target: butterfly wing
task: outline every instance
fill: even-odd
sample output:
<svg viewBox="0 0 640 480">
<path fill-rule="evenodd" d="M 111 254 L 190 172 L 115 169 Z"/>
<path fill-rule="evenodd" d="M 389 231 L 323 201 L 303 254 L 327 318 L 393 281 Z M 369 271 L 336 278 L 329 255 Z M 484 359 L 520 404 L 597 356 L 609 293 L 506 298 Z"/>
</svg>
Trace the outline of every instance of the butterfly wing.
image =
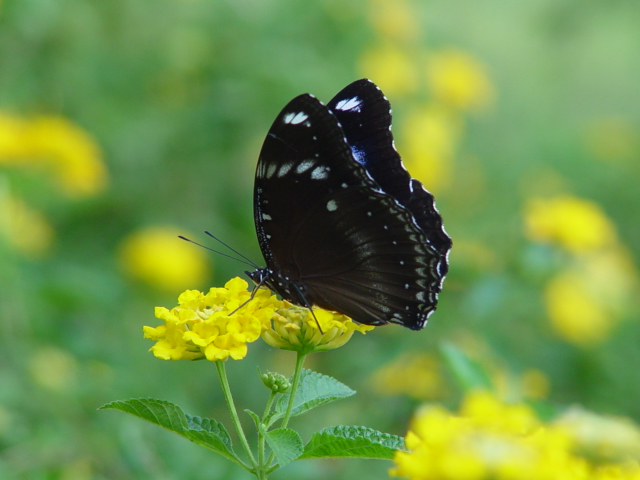
<svg viewBox="0 0 640 480">
<path fill-rule="evenodd" d="M 399 323 L 414 329 L 422 328 L 427 316 L 434 308 L 442 277 L 436 267 L 442 256 L 415 222 L 410 211 L 381 189 L 361 164 L 354 160 L 352 151 L 336 118 L 326 106 L 310 95 L 301 95 L 290 102 L 277 117 L 266 138 L 259 158 L 254 193 L 254 216 L 261 249 L 266 261 L 270 287 L 286 298 L 300 303 L 299 292 L 307 302 L 343 313 L 362 323 L 372 324 Z"/>
<path fill-rule="evenodd" d="M 412 178 L 404 167 L 400 156 L 395 148 L 391 128 L 391 105 L 378 87 L 368 79 L 362 79 L 352 83 L 339 92 L 327 105 L 339 120 L 354 157 L 368 172 L 384 191 L 392 196 L 410 211 L 419 227 L 424 231 L 431 242 L 442 256 L 443 260 L 438 267 L 442 275 L 447 274 L 448 266 L 446 256 L 451 247 L 451 240 L 444 230 L 441 217 L 435 206 L 434 196 L 417 180 Z"/>
</svg>

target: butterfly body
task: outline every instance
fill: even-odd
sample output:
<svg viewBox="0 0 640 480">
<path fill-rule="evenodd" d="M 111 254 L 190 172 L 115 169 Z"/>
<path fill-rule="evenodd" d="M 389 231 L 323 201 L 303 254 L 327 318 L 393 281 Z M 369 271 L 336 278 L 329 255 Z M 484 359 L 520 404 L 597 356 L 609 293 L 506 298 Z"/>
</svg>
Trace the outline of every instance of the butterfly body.
<svg viewBox="0 0 640 480">
<path fill-rule="evenodd" d="M 368 80 L 360 80 L 346 87 L 326 106 L 309 94 L 297 96 L 278 115 L 265 140 L 258 163 L 254 191 L 254 217 L 259 243 L 268 267 L 248 273 L 254 282 L 263 284 L 293 303 L 309 307 L 313 305 L 342 313 L 361 323 L 376 325 L 395 323 L 417 330 L 423 327 L 430 313 L 434 310 L 447 268 L 447 257 L 451 242 L 442 227 L 442 222 L 431 195 L 406 172 L 394 147 L 390 130 L 391 116 L 388 102 L 377 87 Z"/>
</svg>

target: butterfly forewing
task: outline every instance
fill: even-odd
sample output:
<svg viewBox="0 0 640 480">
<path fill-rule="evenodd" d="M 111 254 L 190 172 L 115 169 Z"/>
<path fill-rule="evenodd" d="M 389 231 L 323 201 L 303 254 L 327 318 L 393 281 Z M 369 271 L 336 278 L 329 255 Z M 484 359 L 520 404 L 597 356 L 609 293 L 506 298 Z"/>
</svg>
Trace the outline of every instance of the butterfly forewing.
<svg viewBox="0 0 640 480">
<path fill-rule="evenodd" d="M 299 271 L 309 259 L 303 257 L 295 250 L 293 242 L 303 228 L 303 222 L 309 215 L 309 211 L 318 205 L 324 197 L 345 186 L 366 185 L 372 189 L 377 187 L 362 168 L 353 161 L 350 149 L 336 119 L 321 102 L 311 95 L 302 95 L 293 99 L 280 113 L 271 127 L 263 145 L 258 162 L 254 190 L 254 216 L 260 247 L 269 268 L 290 278 L 299 278 Z"/>
<path fill-rule="evenodd" d="M 428 316 L 434 309 L 446 269 L 446 257 L 450 244 L 430 194 L 406 172 L 394 147 L 389 128 L 391 119 L 388 101 L 372 82 L 361 80 L 347 87 L 326 106 L 310 95 L 302 95 L 292 100 L 276 118 L 263 145 L 257 168 L 254 195 L 254 215 L 260 246 L 268 267 L 252 273 L 252 279 L 265 279 L 265 283 L 288 300 L 307 306 L 312 304 L 343 313 L 362 323 L 372 324 L 397 323 L 416 330 L 423 327 Z"/>
</svg>

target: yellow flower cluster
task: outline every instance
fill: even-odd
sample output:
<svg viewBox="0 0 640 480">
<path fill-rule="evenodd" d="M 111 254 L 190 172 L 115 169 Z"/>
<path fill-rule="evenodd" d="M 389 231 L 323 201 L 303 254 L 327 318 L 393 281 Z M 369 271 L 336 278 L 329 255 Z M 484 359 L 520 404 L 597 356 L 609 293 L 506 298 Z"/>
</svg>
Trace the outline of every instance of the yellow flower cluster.
<svg viewBox="0 0 640 480">
<path fill-rule="evenodd" d="M 526 235 L 533 241 L 556 245 L 568 253 L 569 260 L 566 268 L 549 281 L 544 290 L 544 299 L 551 323 L 556 332 L 564 339 L 580 346 L 593 345 L 605 339 L 622 317 L 638 284 L 638 275 L 630 255 L 618 239 L 615 226 L 596 203 L 568 195 L 564 195 L 553 198 L 530 200 L 525 208 Z"/>
<path fill-rule="evenodd" d="M 451 47 L 432 54 L 427 65 L 427 74 L 434 97 L 442 104 L 461 110 L 479 110 L 492 104 L 495 94 L 494 90 L 483 65 L 466 52 Z"/>
<path fill-rule="evenodd" d="M 0 164 L 17 165 L 31 165 L 48 167 L 52 170 L 64 192 L 71 196 L 84 196 L 94 194 L 103 189 L 106 184 L 107 174 L 98 145 L 85 131 L 62 117 L 54 116 L 42 116 L 27 120 L 16 116 L 0 113 Z"/>
<path fill-rule="evenodd" d="M 617 462 L 624 463 L 631 459 L 640 459 L 640 428 L 627 418 L 595 414 L 575 405 L 566 411 L 554 421 L 554 425 L 562 427 L 570 433 L 581 452 L 590 457 L 605 462 Z"/>
<path fill-rule="evenodd" d="M 247 344 L 255 341 L 261 336 L 266 343 L 274 347 L 306 354 L 338 348 L 346 343 L 356 331 L 364 333 L 375 327 L 355 323 L 350 318 L 338 313 L 315 308 L 312 315 L 307 308 L 295 306 L 288 302 L 279 300 L 266 289 L 258 289 L 252 299 L 246 281 L 236 277 L 228 281 L 223 288 L 211 288 L 207 294 L 194 290 L 187 290 L 178 297 L 178 306 L 170 310 L 157 306 L 154 315 L 165 323 L 157 327 L 144 326 L 144 337 L 156 342 L 150 350 L 157 358 L 176 360 L 182 359 L 195 360 L 205 358 L 210 361 L 223 360 L 229 357 L 237 360 L 245 357 L 247 353 Z M 318 330 L 318 322 L 323 330 Z"/>
<path fill-rule="evenodd" d="M 103 188 L 106 182 L 106 171 L 99 148 L 92 138 L 77 126 L 58 116 L 42 116 L 27 120 L 10 114 L 0 112 L 0 166 L 6 166 L 26 168 L 42 167 L 53 172 L 53 176 L 66 194 L 77 197 L 93 194 Z M 50 224 L 43 215 L 10 193 L 10 189 L 5 187 L 0 176 L 0 237 L 4 237 L 15 249 L 28 256 L 37 257 L 45 254 L 53 242 L 54 232 Z"/>
<path fill-rule="evenodd" d="M 184 359 L 193 360 L 205 358 L 211 361 L 224 360 L 230 357 L 237 360 L 245 357 L 247 353 L 247 344 L 258 339 L 277 309 L 281 306 L 281 302 L 267 290 L 259 289 L 252 300 L 248 301 L 251 294 L 247 291 L 248 283 L 237 277 L 228 281 L 223 288 L 211 288 L 207 294 L 193 290 L 186 291 L 180 295 L 178 301 L 179 305 L 170 310 L 163 307 L 156 307 L 155 316 L 165 323 L 157 327 L 144 327 L 144 337 L 156 342 L 150 350 L 158 358 L 175 360 Z"/>
<path fill-rule="evenodd" d="M 278 309 L 273 317 L 269 327 L 262 332 L 262 338 L 267 344 L 280 349 L 296 351 L 304 354 L 335 349 L 345 344 L 351 337 L 356 330 L 362 333 L 372 330 L 373 326 L 355 323 L 350 318 L 338 313 L 315 308 L 312 313 L 307 308 L 295 306 L 285 301 L 282 308 Z M 319 323 L 322 331 L 317 328 Z"/>
<path fill-rule="evenodd" d="M 573 253 L 587 253 L 591 251 L 613 245 L 616 240 L 616 234 L 615 227 L 602 210 L 596 203 L 569 195 L 563 195 L 548 199 L 531 199 L 526 206 L 525 217 L 528 238 L 535 241 L 551 243 L 555 243 Z"/>
<path fill-rule="evenodd" d="M 406 437 L 406 442 L 409 452 L 398 452 L 394 459 L 395 467 L 390 471 L 390 475 L 418 480 L 587 480 L 640 479 L 640 468 L 636 459 L 628 458 L 619 463 L 600 463 L 579 453 L 580 446 L 571 430 L 561 425 L 545 424 L 538 419 L 532 409 L 525 405 L 506 405 L 487 392 L 475 392 L 467 396 L 457 416 L 439 407 L 429 407 L 418 413 Z"/>
</svg>

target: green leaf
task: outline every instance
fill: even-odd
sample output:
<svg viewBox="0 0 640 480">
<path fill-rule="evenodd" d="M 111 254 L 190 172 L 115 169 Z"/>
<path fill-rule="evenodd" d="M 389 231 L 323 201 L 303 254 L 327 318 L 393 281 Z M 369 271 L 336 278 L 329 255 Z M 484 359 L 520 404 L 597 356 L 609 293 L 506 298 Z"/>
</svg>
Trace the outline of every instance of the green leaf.
<svg viewBox="0 0 640 480">
<path fill-rule="evenodd" d="M 303 369 L 301 373 L 300 382 L 295 397 L 292 415 L 299 415 L 319 406 L 330 402 L 336 400 L 354 395 L 356 392 L 334 378 L 309 370 Z M 283 416 L 287 408 L 291 392 L 282 396 L 278 401 L 274 410 L 274 420 Z"/>
<path fill-rule="evenodd" d="M 446 342 L 441 345 L 441 350 L 448 366 L 462 389 L 466 391 L 478 389 L 493 390 L 493 385 L 489 375 L 480 364 L 470 358 L 460 349 L 452 343 Z"/>
<path fill-rule="evenodd" d="M 210 449 L 236 462 L 240 462 L 233 451 L 231 439 L 224 426 L 219 422 L 213 419 L 203 418 L 186 414 L 177 406 L 169 402 L 152 399 L 132 399 L 124 401 L 114 401 L 99 408 L 102 409 L 114 409 L 123 411 L 131 414 L 172 431 L 186 438 L 192 442 Z"/>
<path fill-rule="evenodd" d="M 256 428 L 261 428 L 261 426 L 263 426 L 261 418 L 254 412 L 248 409 L 245 409 L 244 412 L 248 414 L 254 421 Z"/>
<path fill-rule="evenodd" d="M 280 467 L 281 467 L 297 459 L 303 453 L 303 443 L 300 437 L 296 431 L 286 428 L 281 428 L 267 432 L 266 437 L 267 443 L 274 453 Z"/>
<path fill-rule="evenodd" d="M 404 441 L 402 437 L 384 433 L 366 427 L 352 426 L 335 426 L 326 428 L 314 434 L 308 443 L 299 459 L 330 457 L 354 457 L 376 459 L 392 459 L 397 450 L 405 450 Z"/>
</svg>

